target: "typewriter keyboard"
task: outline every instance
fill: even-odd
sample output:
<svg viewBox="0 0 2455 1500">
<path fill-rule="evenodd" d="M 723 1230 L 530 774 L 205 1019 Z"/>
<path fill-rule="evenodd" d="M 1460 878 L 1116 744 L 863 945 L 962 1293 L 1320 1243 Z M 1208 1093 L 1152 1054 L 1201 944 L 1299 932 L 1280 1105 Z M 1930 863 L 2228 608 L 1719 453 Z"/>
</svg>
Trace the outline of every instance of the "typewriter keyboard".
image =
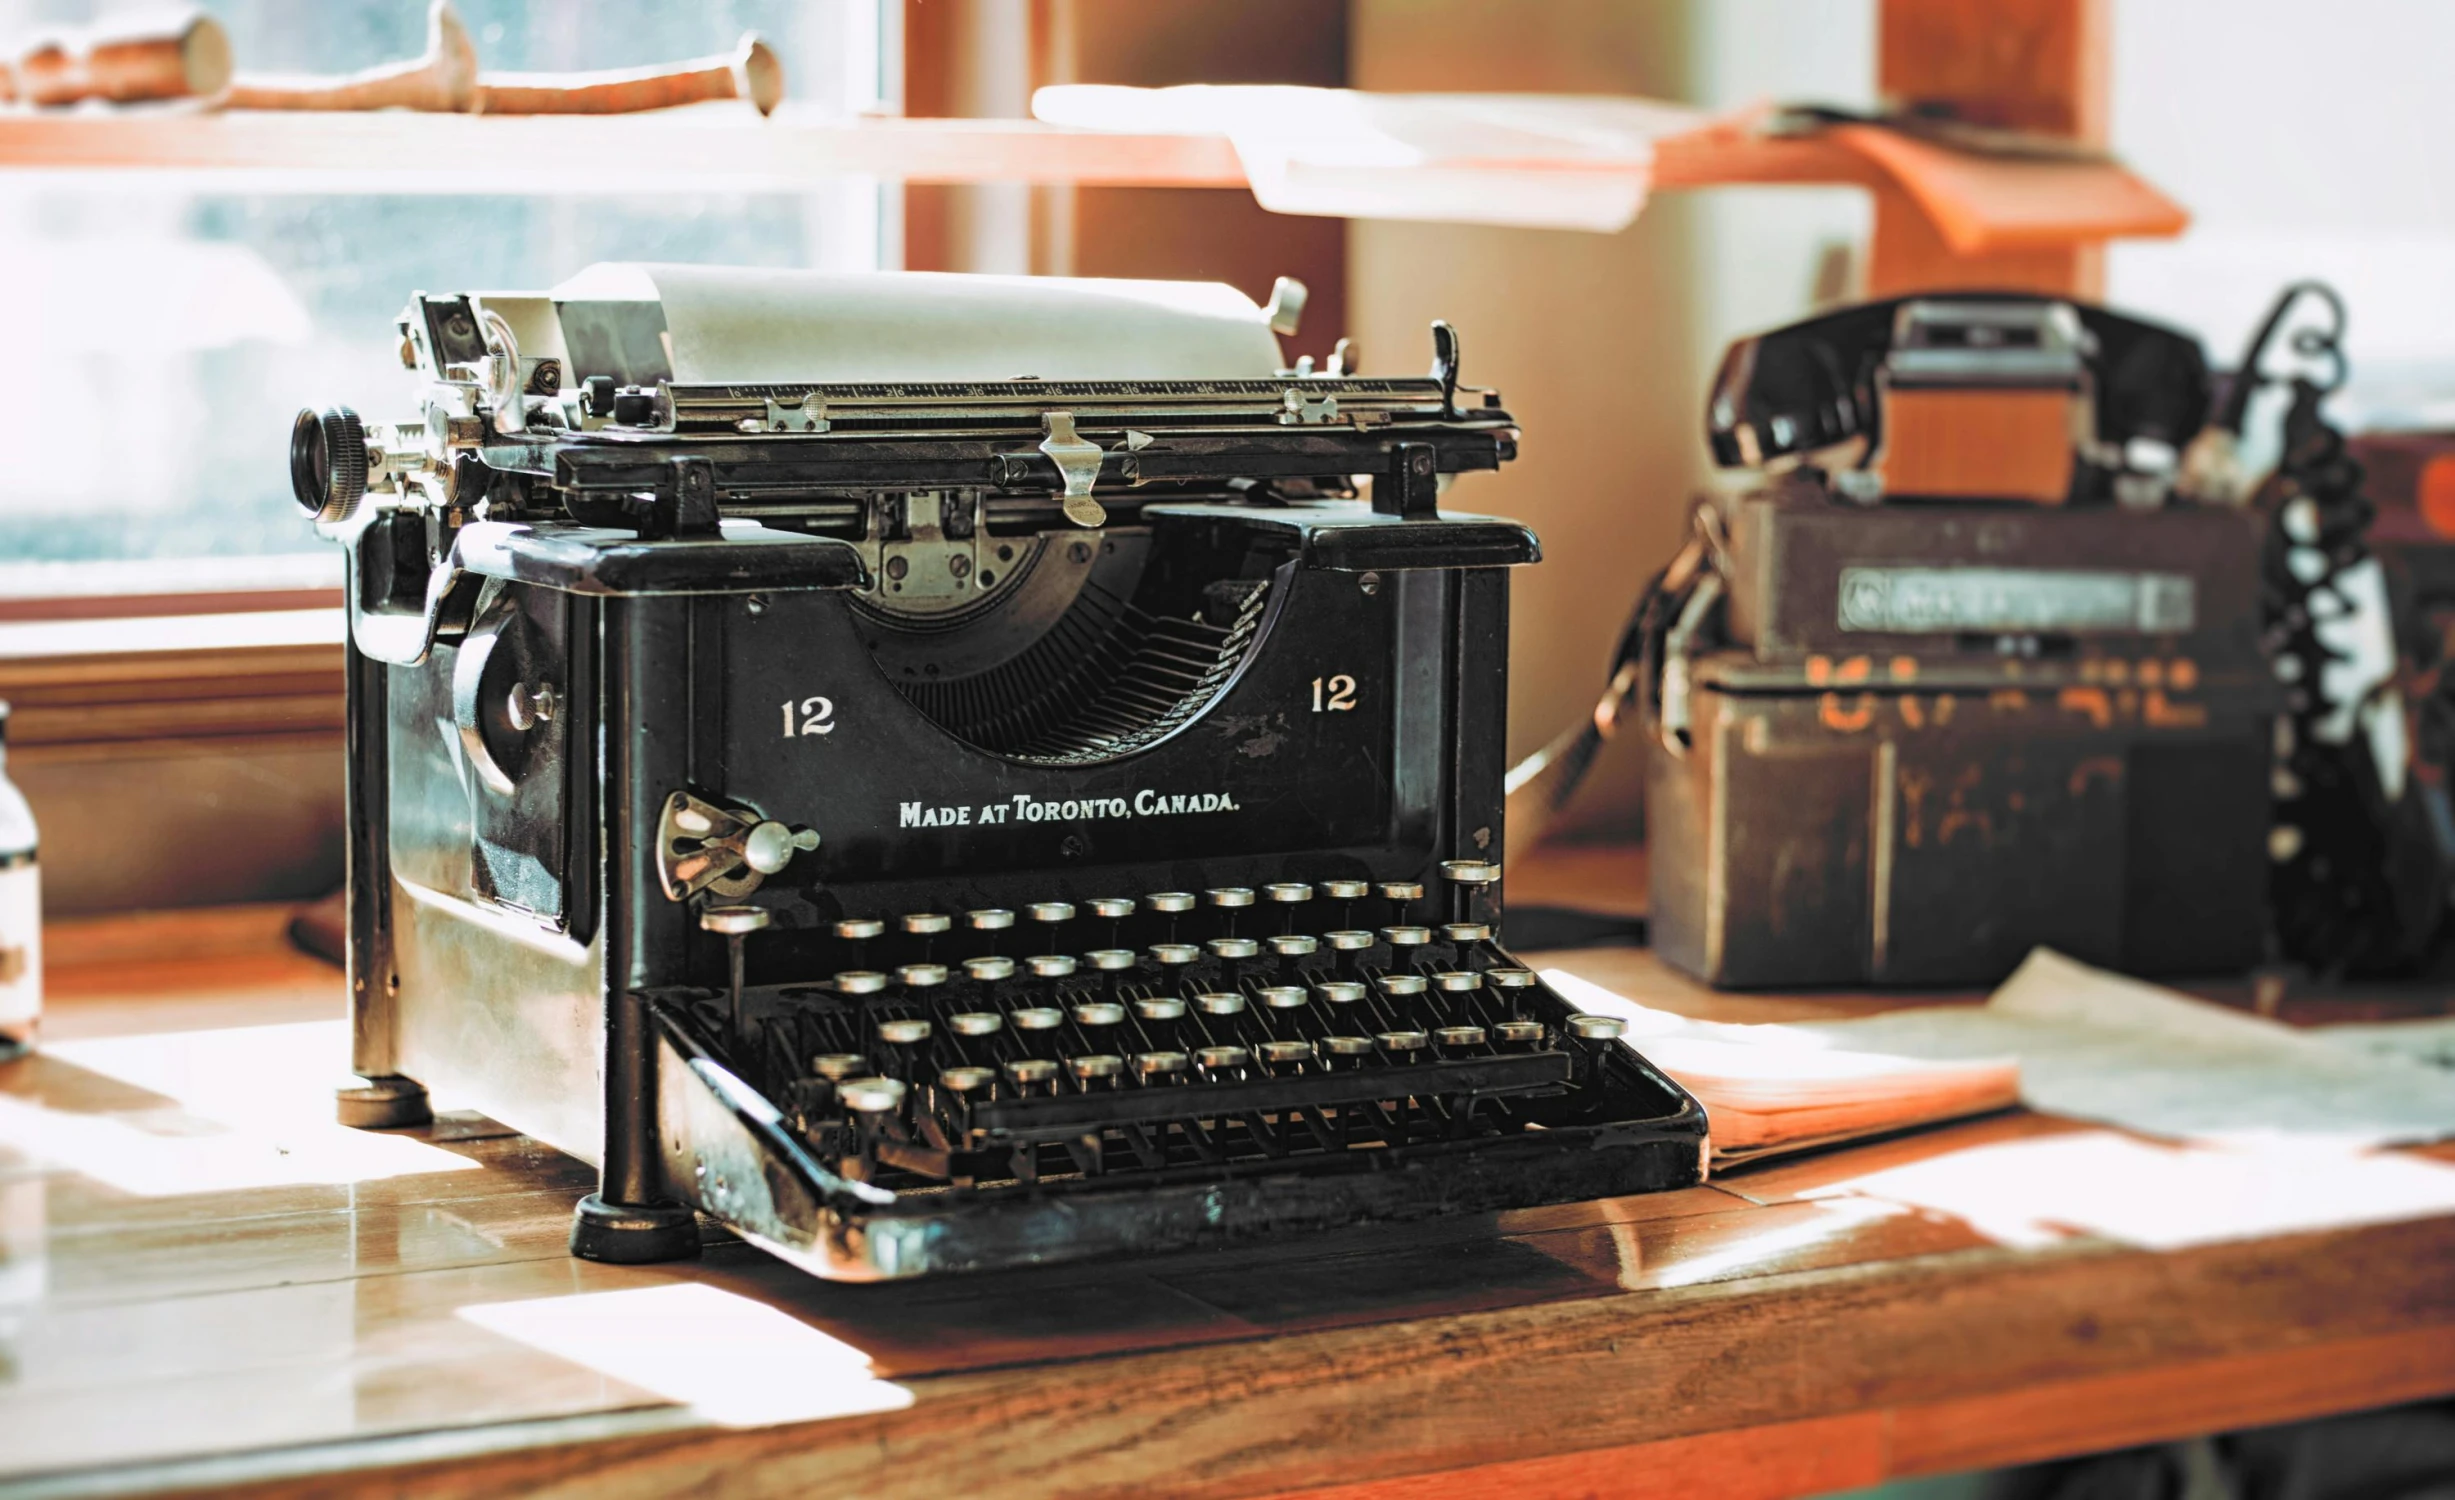
<svg viewBox="0 0 2455 1500">
<path fill-rule="evenodd" d="M 698 1003 L 709 1032 L 736 1038 L 724 1051 L 774 1102 L 802 1141 L 840 1174 L 896 1188 L 1271 1168 L 1330 1153 L 1428 1146 L 1612 1118 L 1649 1089 L 1614 1020 L 1572 1012 L 1496 945 L 1483 914 L 1497 866 L 1449 862 L 1441 886 L 1343 881 L 1138 893 L 992 909 L 884 913 L 836 921 L 826 941 L 832 972 L 823 982 L 761 987 Z M 738 938 L 716 910 L 702 924 Z"/>
</svg>

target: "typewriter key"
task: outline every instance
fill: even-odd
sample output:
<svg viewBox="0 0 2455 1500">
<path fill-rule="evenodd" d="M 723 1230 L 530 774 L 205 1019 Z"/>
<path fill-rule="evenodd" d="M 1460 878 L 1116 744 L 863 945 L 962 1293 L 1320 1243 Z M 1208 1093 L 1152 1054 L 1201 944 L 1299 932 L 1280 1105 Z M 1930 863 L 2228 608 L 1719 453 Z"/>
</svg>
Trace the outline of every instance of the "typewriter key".
<svg viewBox="0 0 2455 1500">
<path fill-rule="evenodd" d="M 1367 992 L 1364 983 L 1352 981 L 1326 981 L 1317 986 L 1318 993 L 1324 1002 L 1336 1006 L 1352 1005 L 1363 1000 Z"/>
<path fill-rule="evenodd" d="M 1157 1045 L 1173 1047 L 1177 1044 L 1183 1020 L 1187 1013 L 1185 1002 L 1174 996 L 1153 996 L 1134 1001 L 1133 1009 L 1147 1036 Z"/>
<path fill-rule="evenodd" d="M 1465 992 L 1478 990 L 1483 987 L 1482 975 L 1469 971 L 1443 971 L 1432 976 L 1432 981 L 1437 988 L 1449 992 Z"/>
<path fill-rule="evenodd" d="M 1273 953 L 1283 958 L 1300 958 L 1310 956 L 1317 952 L 1320 946 L 1319 939 L 1312 935 L 1292 933 L 1271 937 L 1267 943 Z"/>
<path fill-rule="evenodd" d="M 1291 905 L 1303 903 L 1312 900 L 1315 894 L 1312 885 L 1302 882 L 1280 882 L 1266 885 L 1262 890 L 1271 902 Z"/>
<path fill-rule="evenodd" d="M 938 963 L 918 963 L 901 966 L 896 972 L 897 981 L 908 990 L 928 990 L 945 984 L 949 978 L 949 971 L 946 965 Z"/>
<path fill-rule="evenodd" d="M 1024 962 L 1029 972 L 1036 977 L 1054 979 L 1071 976 L 1076 970 L 1076 960 L 1070 955 L 1048 954 L 1029 957 Z"/>
<path fill-rule="evenodd" d="M 1068 1066 L 1072 1074 L 1085 1089 L 1106 1085 L 1112 1086 L 1125 1070 L 1123 1057 L 1111 1054 L 1089 1054 L 1070 1058 Z"/>
<path fill-rule="evenodd" d="M 932 1021 L 920 1018 L 898 1018 L 880 1021 L 876 1027 L 880 1043 L 898 1046 L 915 1046 L 928 1040 L 933 1030 Z"/>
<path fill-rule="evenodd" d="M 1369 894 L 1370 883 L 1366 881 L 1341 879 L 1322 882 L 1322 890 L 1329 898 L 1345 901 L 1362 899 Z"/>
<path fill-rule="evenodd" d="M 1111 897 L 1107 898 L 1095 898 L 1085 903 L 1093 915 L 1112 920 L 1121 920 L 1131 916 L 1136 909 L 1136 903 L 1132 898 Z"/>
<path fill-rule="evenodd" d="M 1323 1037 L 1318 1044 L 1319 1049 L 1335 1068 L 1346 1070 L 1360 1066 L 1361 1060 L 1374 1052 L 1374 1043 L 1367 1037 L 1341 1034 Z"/>
<path fill-rule="evenodd" d="M 1500 869 L 1497 863 L 1469 860 L 1441 861 L 1439 868 L 1443 877 L 1454 884 L 1472 886 L 1486 885 L 1499 881 Z"/>
<path fill-rule="evenodd" d="M 1196 896 L 1186 892 L 1161 892 L 1148 895 L 1144 903 L 1153 911 L 1173 915 L 1190 911 L 1196 906 Z"/>
<path fill-rule="evenodd" d="M 1031 903 L 1024 909 L 1031 920 L 1046 924 L 1054 924 L 1072 921 L 1076 914 L 1074 906 L 1068 902 L 1051 901 Z"/>
<path fill-rule="evenodd" d="M 1425 1031 L 1410 1029 L 1396 1029 L 1377 1034 L 1376 1041 L 1398 1061 L 1411 1063 L 1428 1044 L 1429 1039 Z"/>
<path fill-rule="evenodd" d="M 1276 1040 L 1263 1042 L 1256 1052 L 1264 1065 L 1273 1072 L 1287 1072 L 1304 1063 L 1314 1060 L 1315 1050 L 1312 1042 L 1301 1040 Z"/>
<path fill-rule="evenodd" d="M 1404 949 L 1429 945 L 1432 933 L 1426 927 L 1407 925 L 1396 925 L 1381 929 L 1380 936 L 1394 949 Z"/>
<path fill-rule="evenodd" d="M 1598 1042 L 1618 1039 L 1625 1033 L 1625 1022 L 1617 1018 L 1588 1014 L 1578 1014 L 1569 1019 L 1564 1028 L 1568 1035 L 1579 1040 Z"/>
<path fill-rule="evenodd" d="M 1195 1004 L 1204 1014 L 1216 1016 L 1229 1016 L 1243 1013 L 1247 1008 L 1246 998 L 1240 993 L 1232 992 L 1206 992 L 1195 996 Z"/>
<path fill-rule="evenodd" d="M 1099 1001 L 1077 1004 L 1073 1009 L 1073 1019 L 1087 1030 L 1108 1028 L 1122 1024 L 1126 1015 L 1125 1007 L 1114 1002 Z"/>
<path fill-rule="evenodd" d="M 833 926 L 834 935 L 840 939 L 861 942 L 881 936 L 885 930 L 884 921 L 873 918 L 850 918 L 837 921 Z"/>
<path fill-rule="evenodd" d="M 1013 959 L 997 956 L 984 956 L 965 960 L 964 967 L 968 978 L 986 984 L 1009 979 L 1016 972 Z"/>
<path fill-rule="evenodd" d="M 996 1078 L 996 1073 L 987 1067 L 958 1066 L 945 1069 L 939 1074 L 939 1082 L 942 1087 L 958 1095 L 966 1095 L 986 1091 Z"/>
<path fill-rule="evenodd" d="M 1335 952 L 1345 953 L 1362 951 L 1374 945 L 1374 935 L 1369 931 L 1350 929 L 1341 929 L 1322 934 L 1322 940 Z"/>
<path fill-rule="evenodd" d="M 1441 933 L 1444 941 L 1461 946 L 1490 941 L 1493 931 L 1488 924 L 1477 922 L 1454 922 L 1442 926 Z"/>
<path fill-rule="evenodd" d="M 1154 1084 L 1173 1081 L 1185 1072 L 1188 1061 L 1186 1054 L 1178 1050 L 1164 1049 L 1137 1054 L 1134 1060 L 1135 1069 L 1145 1082 Z"/>
<path fill-rule="evenodd" d="M 1393 972 L 1376 976 L 1376 983 L 1384 995 L 1396 998 L 1419 997 L 1426 993 L 1428 986 L 1425 977 L 1419 974 L 1402 972 Z"/>
<path fill-rule="evenodd" d="M 947 1017 L 948 1028 L 957 1035 L 967 1037 L 989 1036 L 1003 1029 L 1004 1017 L 994 1012 L 962 1012 Z"/>
<path fill-rule="evenodd" d="M 1250 1063 L 1251 1055 L 1245 1047 L 1237 1045 L 1214 1045 L 1198 1048 L 1194 1054 L 1194 1061 L 1200 1070 L 1215 1081 L 1240 1076 Z"/>
<path fill-rule="evenodd" d="M 1162 943 L 1153 945 L 1149 951 L 1153 960 L 1164 968 L 1176 968 L 1192 964 L 1200 958 L 1202 950 L 1192 944 Z"/>
<path fill-rule="evenodd" d="M 1015 913 L 1011 910 L 999 908 L 969 910 L 965 915 L 966 924 L 973 930 L 986 932 L 1006 930 L 1014 925 Z"/>
<path fill-rule="evenodd" d="M 1251 888 L 1236 887 L 1209 888 L 1204 895 L 1213 907 L 1228 910 L 1234 910 L 1253 906 L 1256 894 Z"/>
<path fill-rule="evenodd" d="M 1536 977 L 1532 971 L 1517 966 L 1501 966 L 1483 970 L 1486 985 L 1501 992 L 1514 1016 L 1522 1006 L 1526 992 L 1536 985 Z"/>
<path fill-rule="evenodd" d="M 1057 1064 L 1051 1060 L 1034 1058 L 1011 1060 L 1004 1065 L 1006 1075 L 1022 1095 L 1029 1096 L 1048 1092 L 1060 1073 Z"/>
<path fill-rule="evenodd" d="M 1577 1057 L 1573 1081 L 1582 1085 L 1594 1085 L 1600 1081 L 1604 1057 L 1625 1031 L 1625 1023 L 1617 1018 L 1586 1014 L 1571 1016 L 1563 1028 Z"/>
<path fill-rule="evenodd" d="M 1408 924 L 1412 917 L 1411 906 L 1423 898 L 1426 888 L 1419 882 L 1394 881 L 1381 883 L 1378 887 L 1379 894 L 1391 904 L 1391 919 L 1395 924 Z"/>
<path fill-rule="evenodd" d="M 1213 956 L 1224 961 L 1234 961 L 1252 958 L 1258 954 L 1260 946 L 1252 937 L 1231 937 L 1211 938 L 1205 945 Z"/>
<path fill-rule="evenodd" d="M 1519 1019 L 1502 1022 L 1494 1029 L 1499 1041 L 1514 1051 L 1532 1050 L 1542 1044 L 1546 1036 L 1546 1028 L 1541 1021 Z"/>
<path fill-rule="evenodd" d="M 834 984 L 839 993 L 854 996 L 875 994 L 884 990 L 888 982 L 888 976 L 883 973 L 873 971 L 855 970 L 838 973 L 834 978 Z"/>
<path fill-rule="evenodd" d="M 1432 1039 L 1445 1055 L 1455 1055 L 1480 1049 L 1486 1044 L 1486 1033 L 1483 1027 L 1475 1025 L 1457 1025 L 1437 1028 L 1432 1033 Z"/>
<path fill-rule="evenodd" d="M 1053 1030 L 1061 1026 L 1065 1019 L 1063 1011 L 1053 1007 L 1025 1007 L 1011 1012 L 1008 1019 L 1017 1031 L 1036 1032 Z"/>
<path fill-rule="evenodd" d="M 839 1085 L 838 1095 L 848 1109 L 861 1116 L 873 1118 L 899 1109 L 906 1095 L 906 1085 L 899 1080 L 881 1076 L 849 1080 Z"/>
<path fill-rule="evenodd" d="M 867 1060 L 862 1054 L 834 1053 L 816 1055 L 811 1062 L 811 1068 L 816 1075 L 833 1083 L 839 1083 L 847 1078 L 859 1075 L 867 1066 Z"/>
<path fill-rule="evenodd" d="M 900 926 L 905 933 L 918 936 L 933 936 L 947 932 L 951 927 L 951 921 L 948 916 L 938 913 L 913 913 L 902 916 Z"/>
<path fill-rule="evenodd" d="M 1109 972 L 1131 969 L 1138 961 L 1137 956 L 1131 949 L 1097 949 L 1082 955 L 1091 965 L 1094 970 Z"/>
<path fill-rule="evenodd" d="M 1266 1007 L 1274 1010 L 1289 1011 L 1303 1008 L 1309 1004 L 1310 994 L 1305 988 L 1294 986 L 1271 986 L 1260 989 L 1259 994 Z"/>
</svg>

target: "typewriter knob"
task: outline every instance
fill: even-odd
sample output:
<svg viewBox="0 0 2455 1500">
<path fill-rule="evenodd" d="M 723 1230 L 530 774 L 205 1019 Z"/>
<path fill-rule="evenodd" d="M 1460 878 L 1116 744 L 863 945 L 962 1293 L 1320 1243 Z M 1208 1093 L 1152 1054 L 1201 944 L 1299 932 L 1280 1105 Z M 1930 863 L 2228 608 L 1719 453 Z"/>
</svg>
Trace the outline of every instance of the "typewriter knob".
<svg viewBox="0 0 2455 1500">
<path fill-rule="evenodd" d="M 780 822 L 769 820 L 756 824 L 743 839 L 743 858 L 750 867 L 763 875 L 773 875 L 783 870 L 797 852 L 814 851 L 820 846 L 820 835 L 812 829 L 794 829 Z"/>
<path fill-rule="evenodd" d="M 302 409 L 294 419 L 290 448 L 290 468 L 295 498 L 306 512 L 319 523 L 344 522 L 354 514 L 366 490 L 369 462 L 363 425 L 357 413 L 347 407 L 337 406 L 322 410 Z"/>
</svg>

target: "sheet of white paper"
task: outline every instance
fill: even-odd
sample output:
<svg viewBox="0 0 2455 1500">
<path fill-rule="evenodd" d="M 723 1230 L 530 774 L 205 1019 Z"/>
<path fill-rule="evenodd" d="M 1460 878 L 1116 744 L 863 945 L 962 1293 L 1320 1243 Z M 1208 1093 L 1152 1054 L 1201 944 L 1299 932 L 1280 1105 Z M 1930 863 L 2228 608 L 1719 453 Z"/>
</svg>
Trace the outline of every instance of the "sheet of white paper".
<svg viewBox="0 0 2455 1500">
<path fill-rule="evenodd" d="M 1476 94 L 1379 94 L 1303 87 L 1192 85 L 1161 89 L 1069 84 L 1040 89 L 1033 98 L 1033 114 L 1045 123 L 1114 131 L 1226 135 L 1234 144 L 1259 203 L 1276 212 L 1330 216 L 1443 221 L 1616 232 L 1634 220 L 1651 183 L 1654 140 L 1701 127 L 1709 117 L 1693 109 L 1643 99 L 1603 96 Z"/>
<path fill-rule="evenodd" d="M 2175 1139 L 2238 1143 L 2283 1140 L 2356 1146 L 2426 1142 L 2455 1136 L 2455 1074 L 2338 1045 L 2276 1023 L 2115 976 L 2040 949 L 1982 1006 L 1919 1007 L 1858 1019 L 1783 1027 L 1839 1047 L 1938 1059 L 2016 1056 L 2021 1064 L 2023 1100 L 2033 1108 Z"/>
<path fill-rule="evenodd" d="M 2308 1034 L 2330 1044 L 2369 1055 L 2392 1058 L 2445 1070 L 2455 1070 L 2455 1017 L 2438 1017 L 2386 1022 L 2336 1024 L 2310 1028 Z"/>
</svg>

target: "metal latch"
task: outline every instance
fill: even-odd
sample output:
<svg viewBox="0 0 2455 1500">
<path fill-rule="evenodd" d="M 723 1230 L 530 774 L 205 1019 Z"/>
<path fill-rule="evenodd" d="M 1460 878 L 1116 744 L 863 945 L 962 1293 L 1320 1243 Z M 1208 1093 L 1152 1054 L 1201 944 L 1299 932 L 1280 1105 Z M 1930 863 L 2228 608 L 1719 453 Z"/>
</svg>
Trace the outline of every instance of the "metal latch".
<svg viewBox="0 0 2455 1500">
<path fill-rule="evenodd" d="M 1094 528 L 1103 525 L 1108 517 L 1104 507 L 1091 495 L 1105 454 L 1100 446 L 1077 433 L 1073 412 L 1053 411 L 1042 414 L 1045 436 L 1038 448 L 1055 463 L 1064 485 L 1062 505 L 1067 518 L 1079 527 Z"/>
<path fill-rule="evenodd" d="M 737 900 L 755 891 L 767 876 L 780 872 L 797 853 L 817 850 L 821 841 L 817 831 L 762 818 L 753 811 L 729 808 L 678 790 L 668 797 L 658 821 L 656 851 L 659 875 L 669 900 L 681 902 L 705 889 L 726 900 Z"/>
<path fill-rule="evenodd" d="M 794 405 L 784 405 L 771 397 L 765 399 L 764 430 L 768 432 L 800 432 L 823 433 L 830 429 L 824 402 L 816 392 L 811 392 Z"/>
</svg>

